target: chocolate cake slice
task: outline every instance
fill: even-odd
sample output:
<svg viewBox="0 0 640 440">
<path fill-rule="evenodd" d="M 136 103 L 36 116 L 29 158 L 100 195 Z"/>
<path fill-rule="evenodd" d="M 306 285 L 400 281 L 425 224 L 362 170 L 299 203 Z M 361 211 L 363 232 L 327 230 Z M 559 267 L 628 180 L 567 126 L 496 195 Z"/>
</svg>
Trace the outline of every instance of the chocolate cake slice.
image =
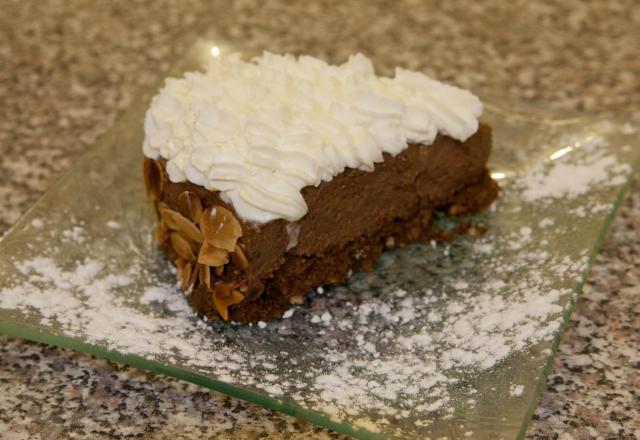
<svg viewBox="0 0 640 440">
<path fill-rule="evenodd" d="M 267 53 L 249 63 L 234 55 L 214 59 L 206 72 L 188 72 L 183 79 L 171 79 L 153 100 L 145 121 L 144 174 L 147 193 L 153 198 L 159 218 L 156 237 L 167 256 L 175 263 L 180 283 L 194 308 L 207 318 L 251 322 L 279 317 L 293 304 L 301 304 L 312 288 L 344 281 L 350 271 L 369 270 L 384 249 L 437 238 L 431 224 L 434 212 L 441 211 L 454 215 L 485 209 L 496 197 L 497 189 L 485 166 L 491 150 L 491 128 L 477 122 L 483 107 L 478 99 L 466 91 L 431 80 L 420 73 L 397 69 L 394 78 L 377 77 L 368 59 L 358 53 L 341 66 L 332 66 L 311 57 L 280 56 Z"/>
</svg>

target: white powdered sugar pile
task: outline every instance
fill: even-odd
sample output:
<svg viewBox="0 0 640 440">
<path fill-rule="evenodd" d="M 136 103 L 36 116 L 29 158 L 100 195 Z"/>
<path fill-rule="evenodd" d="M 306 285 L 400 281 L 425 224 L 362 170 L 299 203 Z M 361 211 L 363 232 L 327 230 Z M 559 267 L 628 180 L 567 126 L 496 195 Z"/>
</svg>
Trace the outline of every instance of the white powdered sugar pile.
<svg viewBox="0 0 640 440">
<path fill-rule="evenodd" d="M 580 139 L 568 139 L 563 144 L 568 146 L 561 148 L 550 156 L 552 163 L 551 168 L 541 161 L 531 168 L 519 181 L 519 186 L 523 189 L 522 196 L 525 201 L 532 202 L 543 200 L 551 201 L 555 199 L 567 198 L 571 199 L 589 192 L 595 185 L 618 186 L 623 184 L 631 170 L 630 165 L 618 162 L 616 156 L 608 155 L 602 147 L 604 140 L 601 136 L 592 136 Z M 583 155 L 582 159 L 579 163 L 557 160 L 570 153 L 579 153 Z"/>
<path fill-rule="evenodd" d="M 105 236 L 94 236 L 81 221 L 59 227 L 63 238 L 57 246 L 34 245 L 33 255 L 0 265 L 0 309 L 18 310 L 30 325 L 106 348 L 189 369 L 222 381 L 257 390 L 371 431 L 392 433 L 390 426 L 402 426 L 404 435 L 428 427 L 436 417 L 453 417 L 456 410 L 475 408 L 487 392 L 522 402 L 535 382 L 536 369 L 550 353 L 548 342 L 561 327 L 562 315 L 575 295 L 573 288 L 581 280 L 587 267 L 589 249 L 611 204 L 616 186 L 622 184 L 630 169 L 606 151 L 604 140 L 593 138 L 566 156 L 532 166 L 512 182 L 504 182 L 501 199 L 488 215 L 489 231 L 485 237 L 460 237 L 448 245 L 414 246 L 384 255 L 374 273 L 354 275 L 345 286 L 315 291 L 308 305 L 291 308 L 283 320 L 258 323 L 252 326 L 204 322 L 196 316 L 173 280 L 168 264 L 133 247 L 137 241 L 128 237 L 141 234 L 119 219 L 103 223 Z M 519 356 L 536 360 L 528 382 L 524 379 L 502 381 L 504 389 L 482 388 L 483 384 L 496 384 L 495 375 L 511 374 Z M 108 256 L 85 250 L 112 246 L 113 236 L 121 237 L 127 244 Z M 31 224 L 34 231 L 50 231 L 53 226 L 35 219 Z M 580 223 L 563 220 L 567 212 L 581 212 Z M 532 210 L 524 225 L 521 211 Z M 88 255 L 78 261 L 65 255 Z M 567 204 L 548 203 L 560 197 Z M 604 188 L 607 195 L 591 196 Z"/>
</svg>

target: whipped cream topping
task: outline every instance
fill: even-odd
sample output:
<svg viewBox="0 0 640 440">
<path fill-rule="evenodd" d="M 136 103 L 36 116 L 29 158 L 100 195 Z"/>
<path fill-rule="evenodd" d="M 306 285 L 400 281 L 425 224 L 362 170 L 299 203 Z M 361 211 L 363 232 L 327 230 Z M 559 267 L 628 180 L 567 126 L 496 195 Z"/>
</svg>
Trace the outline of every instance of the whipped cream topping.
<svg viewBox="0 0 640 440">
<path fill-rule="evenodd" d="M 376 76 L 371 60 L 361 54 L 352 55 L 342 66 L 331 65 L 309 56 L 278 55 L 266 52 L 262 56 L 246 62 L 237 54 L 215 57 L 204 72 L 187 72 L 182 79 L 170 78 L 152 101 L 145 118 L 144 154 L 152 159 L 166 158 L 169 178 L 174 182 L 190 181 L 211 190 L 219 191 L 222 199 L 231 204 L 242 219 L 262 223 L 281 218 L 293 222 L 304 216 L 308 209 L 301 192 L 303 187 L 329 181 L 347 167 L 373 171 L 375 163 L 383 161 L 383 153 L 397 155 L 411 143 L 431 144 L 439 132 L 463 142 L 476 132 L 483 107 L 479 99 L 465 90 L 436 81 L 418 72 L 396 68 L 394 78 Z"/>
</svg>

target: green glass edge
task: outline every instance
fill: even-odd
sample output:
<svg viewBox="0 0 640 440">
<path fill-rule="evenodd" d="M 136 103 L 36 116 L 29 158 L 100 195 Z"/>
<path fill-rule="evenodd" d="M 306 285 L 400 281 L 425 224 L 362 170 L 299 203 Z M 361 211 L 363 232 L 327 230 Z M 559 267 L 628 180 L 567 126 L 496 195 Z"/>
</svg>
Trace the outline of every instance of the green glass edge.
<svg viewBox="0 0 640 440">
<path fill-rule="evenodd" d="M 570 299 L 568 304 L 563 313 L 562 325 L 559 331 L 555 334 L 552 342 L 551 351 L 545 363 L 535 388 L 534 396 L 531 400 L 516 439 L 523 440 L 528 427 L 535 411 L 538 407 L 545 389 L 548 377 L 553 367 L 559 346 L 569 325 L 571 316 L 575 308 L 577 301 L 583 292 L 583 288 L 587 280 L 596 258 L 600 251 L 604 243 L 614 218 L 633 182 L 637 173 L 640 168 L 640 159 L 637 159 L 632 166 L 632 170 L 626 182 L 619 190 L 611 210 L 605 219 L 596 239 L 596 241 L 590 252 L 588 262 L 580 281 L 575 285 L 573 290 L 576 294 Z"/>
<path fill-rule="evenodd" d="M 295 417 L 307 420 L 312 423 L 358 439 L 371 440 L 384 439 L 380 435 L 364 430 L 359 430 L 346 423 L 334 421 L 321 413 L 303 408 L 295 404 L 278 400 L 257 392 L 216 380 L 189 370 L 167 365 L 135 355 L 125 354 L 115 350 L 109 350 L 71 338 L 41 331 L 32 327 L 0 321 L 0 332 L 11 336 L 69 349 L 101 358 L 129 365 L 133 367 L 169 376 L 211 389 L 236 398 L 254 403 L 263 407 Z"/>
</svg>

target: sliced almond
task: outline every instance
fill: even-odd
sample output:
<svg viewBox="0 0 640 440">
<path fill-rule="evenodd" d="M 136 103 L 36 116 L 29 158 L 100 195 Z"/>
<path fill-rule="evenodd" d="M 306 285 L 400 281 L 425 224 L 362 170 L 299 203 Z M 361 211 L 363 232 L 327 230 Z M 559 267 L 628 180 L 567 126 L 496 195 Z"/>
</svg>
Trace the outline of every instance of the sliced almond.
<svg viewBox="0 0 640 440">
<path fill-rule="evenodd" d="M 161 218 L 169 228 L 181 232 L 189 239 L 199 243 L 204 241 L 204 238 L 202 234 L 195 224 L 178 212 L 164 206 L 159 208 Z"/>
<path fill-rule="evenodd" d="M 155 237 L 156 241 L 160 244 L 163 244 L 169 237 L 169 231 L 162 221 L 156 226 L 155 233 Z"/>
<path fill-rule="evenodd" d="M 249 264 L 248 260 L 242 248 L 239 244 L 236 244 L 235 251 L 230 255 L 233 263 L 237 266 L 243 269 L 247 268 Z"/>
<path fill-rule="evenodd" d="M 193 192 L 189 191 L 183 191 L 178 197 L 178 207 L 181 214 L 189 219 L 194 223 L 199 223 L 203 208 L 201 200 L 197 194 Z"/>
<path fill-rule="evenodd" d="M 192 273 L 192 267 L 190 262 L 184 262 L 178 269 L 177 275 L 183 291 L 187 291 L 188 290 L 191 277 Z"/>
<path fill-rule="evenodd" d="M 225 250 L 217 248 L 213 246 L 207 242 L 204 242 L 201 247 L 199 253 L 198 258 L 198 262 L 207 266 L 220 267 L 224 266 L 229 260 L 229 253 Z"/>
<path fill-rule="evenodd" d="M 172 215 L 173 211 L 166 203 L 160 202 L 158 205 L 158 211 L 160 215 L 161 220 L 170 228 L 177 231 L 177 226 L 174 221 L 174 215 Z"/>
<path fill-rule="evenodd" d="M 226 321 L 228 320 L 228 307 L 240 303 L 244 299 L 244 295 L 242 293 L 235 289 L 233 284 L 220 282 L 214 288 L 213 297 L 213 301 L 216 308 L 221 317 Z"/>
<path fill-rule="evenodd" d="M 143 176 L 146 195 L 156 200 L 159 199 L 162 193 L 163 185 L 163 173 L 161 165 L 156 161 L 145 157 L 143 163 Z"/>
<path fill-rule="evenodd" d="M 199 281 L 202 285 L 206 285 L 207 289 L 211 287 L 211 274 L 210 267 L 206 265 L 202 264 L 198 264 L 198 277 Z"/>
<path fill-rule="evenodd" d="M 196 257 L 190 244 L 188 240 L 183 237 L 179 232 L 171 232 L 170 237 L 171 243 L 173 248 L 179 256 L 188 261 L 195 261 Z"/>
<path fill-rule="evenodd" d="M 190 294 L 193 288 L 194 287 L 199 275 L 199 265 L 196 263 L 194 263 L 191 268 L 191 271 L 187 287 L 188 288 L 184 289 L 187 293 L 188 294 Z"/>
<path fill-rule="evenodd" d="M 204 210 L 200 219 L 200 227 L 206 241 L 218 248 L 233 252 L 238 238 L 242 236 L 242 229 L 239 222 L 230 211 L 223 207 L 219 206 L 212 206 Z"/>
<path fill-rule="evenodd" d="M 161 211 L 166 208 L 166 209 L 170 209 L 168 205 L 166 203 L 162 202 L 157 202 L 156 207 L 156 214 L 158 215 L 158 219 L 164 223 L 164 219 L 162 217 Z M 166 227 L 166 222 L 165 225 Z"/>
</svg>

